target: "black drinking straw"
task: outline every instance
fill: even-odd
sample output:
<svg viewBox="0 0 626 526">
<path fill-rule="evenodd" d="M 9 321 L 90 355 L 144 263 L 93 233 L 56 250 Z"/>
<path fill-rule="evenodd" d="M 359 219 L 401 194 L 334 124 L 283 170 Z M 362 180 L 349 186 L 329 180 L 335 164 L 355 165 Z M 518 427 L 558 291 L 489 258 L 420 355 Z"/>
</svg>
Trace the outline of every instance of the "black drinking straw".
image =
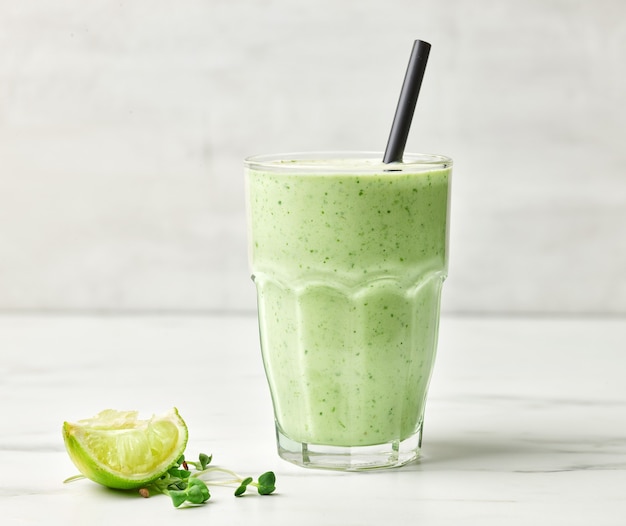
<svg viewBox="0 0 626 526">
<path fill-rule="evenodd" d="M 404 151 L 415 109 L 431 46 L 429 43 L 416 39 L 413 46 L 390 133 L 383 159 L 383 163 L 402 162 Z"/>
</svg>

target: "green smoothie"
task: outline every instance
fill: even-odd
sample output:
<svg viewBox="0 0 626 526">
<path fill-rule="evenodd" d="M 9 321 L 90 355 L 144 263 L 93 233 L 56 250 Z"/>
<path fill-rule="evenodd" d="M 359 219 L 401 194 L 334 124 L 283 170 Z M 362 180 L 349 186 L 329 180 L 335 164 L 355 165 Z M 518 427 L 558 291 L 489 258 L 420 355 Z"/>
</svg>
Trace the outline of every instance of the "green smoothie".
<svg viewBox="0 0 626 526">
<path fill-rule="evenodd" d="M 325 160 L 318 154 L 312 158 L 250 159 L 246 165 L 251 267 L 257 290 L 262 353 L 273 402 L 278 433 L 297 443 L 349 447 L 400 442 L 420 432 L 425 400 L 436 348 L 441 287 L 447 272 L 447 232 L 451 160 L 436 156 L 405 156 L 405 163 L 386 166 L 376 159 L 353 158 Z"/>
</svg>

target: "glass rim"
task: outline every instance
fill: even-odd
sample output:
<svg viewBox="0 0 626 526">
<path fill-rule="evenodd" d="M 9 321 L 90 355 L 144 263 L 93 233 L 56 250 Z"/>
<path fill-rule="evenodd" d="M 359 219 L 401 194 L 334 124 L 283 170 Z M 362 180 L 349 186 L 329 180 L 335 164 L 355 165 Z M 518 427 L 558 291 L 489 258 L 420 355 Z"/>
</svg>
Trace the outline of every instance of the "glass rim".
<svg viewBox="0 0 626 526">
<path fill-rule="evenodd" d="M 402 162 L 398 162 L 386 164 L 382 162 L 383 152 L 369 151 L 312 151 L 275 154 L 265 154 L 248 157 L 244 159 L 244 166 L 249 169 L 277 172 L 322 173 L 378 173 L 386 171 L 393 172 L 407 172 L 450 168 L 453 164 L 452 158 L 443 155 L 420 153 L 405 153 Z"/>
</svg>

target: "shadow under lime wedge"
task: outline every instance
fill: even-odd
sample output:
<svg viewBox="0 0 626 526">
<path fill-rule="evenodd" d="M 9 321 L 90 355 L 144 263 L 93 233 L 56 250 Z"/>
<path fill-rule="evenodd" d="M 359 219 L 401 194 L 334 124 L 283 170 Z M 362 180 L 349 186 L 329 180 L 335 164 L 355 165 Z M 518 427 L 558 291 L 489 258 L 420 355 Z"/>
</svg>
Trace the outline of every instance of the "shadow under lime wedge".
<svg viewBox="0 0 626 526">
<path fill-rule="evenodd" d="M 139 420 L 137 411 L 120 411 L 108 409 L 91 418 L 72 423 L 65 422 L 63 426 L 63 435 L 67 451 L 75 465 L 86 478 L 110 488 L 123 489 L 140 488 L 157 479 L 173 466 L 183 454 L 188 440 L 188 429 L 175 407 L 174 408 L 164 414 L 145 420 Z"/>
</svg>

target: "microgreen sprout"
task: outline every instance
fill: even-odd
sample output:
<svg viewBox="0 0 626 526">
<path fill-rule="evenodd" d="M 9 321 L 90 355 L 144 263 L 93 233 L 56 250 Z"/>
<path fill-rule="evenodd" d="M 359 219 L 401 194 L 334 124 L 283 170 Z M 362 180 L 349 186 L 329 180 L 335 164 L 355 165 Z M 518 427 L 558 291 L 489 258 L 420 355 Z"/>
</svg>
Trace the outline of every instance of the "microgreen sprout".
<svg viewBox="0 0 626 526">
<path fill-rule="evenodd" d="M 170 497 L 174 506 L 178 508 L 184 504 L 194 506 L 201 505 L 207 502 L 211 497 L 208 486 L 235 486 L 234 496 L 238 497 L 242 496 L 250 486 L 255 487 L 259 495 L 269 495 L 275 491 L 276 478 L 274 473 L 270 471 L 261 474 L 255 482 L 252 476 L 244 478 L 232 471 L 218 466 L 209 466 L 212 460 L 212 456 L 201 453 L 197 461 L 186 460 L 183 454 L 170 469 L 155 481 L 139 489 L 139 494 L 146 499 L 153 493 L 163 493 Z M 84 478 L 82 474 L 64 480 L 65 484 Z M 216 474 L 229 477 L 215 478 Z"/>
<path fill-rule="evenodd" d="M 253 486 L 257 488 L 258 493 L 261 495 L 270 495 L 275 489 L 275 476 L 273 472 L 266 472 L 260 476 L 257 482 L 254 482 L 252 477 L 248 477 L 242 480 L 235 491 L 234 495 L 238 497 L 244 494 L 249 486 Z"/>
<path fill-rule="evenodd" d="M 234 495 L 238 497 L 243 495 L 247 490 L 249 486 L 255 487 L 260 495 L 269 495 L 275 491 L 275 475 L 272 471 L 261 474 L 256 482 L 252 477 L 243 478 L 231 470 L 216 466 L 209 466 L 212 460 L 212 456 L 200 453 L 198 461 L 185 460 L 184 455 L 163 475 L 156 481 L 149 485 L 146 491 L 150 489 L 169 495 L 174 506 L 178 507 L 186 503 L 190 505 L 199 505 L 205 503 L 211 496 L 207 485 L 222 486 L 236 485 Z M 229 478 L 217 478 L 210 476 L 214 474 L 226 474 Z M 192 473 L 191 468 L 196 469 Z"/>
<path fill-rule="evenodd" d="M 192 477 L 204 480 L 211 485 L 229 486 L 236 485 L 234 495 L 237 497 L 242 496 L 250 486 L 255 487 L 260 495 L 268 495 L 274 492 L 276 488 L 275 485 L 276 478 L 274 473 L 270 471 L 260 475 L 256 481 L 251 477 L 242 477 L 236 473 L 228 469 L 215 466 L 211 466 L 193 474 Z M 221 479 L 212 478 L 210 474 L 225 474 L 231 478 Z"/>
<path fill-rule="evenodd" d="M 140 490 L 140 494 L 143 496 L 151 490 L 169 495 L 174 506 L 178 507 L 185 503 L 192 505 L 199 505 L 205 503 L 210 497 L 210 493 L 205 483 L 198 479 L 191 479 L 191 473 L 188 469 L 189 462 L 186 462 L 184 456 L 181 456 L 171 468 L 157 480 Z"/>
</svg>

